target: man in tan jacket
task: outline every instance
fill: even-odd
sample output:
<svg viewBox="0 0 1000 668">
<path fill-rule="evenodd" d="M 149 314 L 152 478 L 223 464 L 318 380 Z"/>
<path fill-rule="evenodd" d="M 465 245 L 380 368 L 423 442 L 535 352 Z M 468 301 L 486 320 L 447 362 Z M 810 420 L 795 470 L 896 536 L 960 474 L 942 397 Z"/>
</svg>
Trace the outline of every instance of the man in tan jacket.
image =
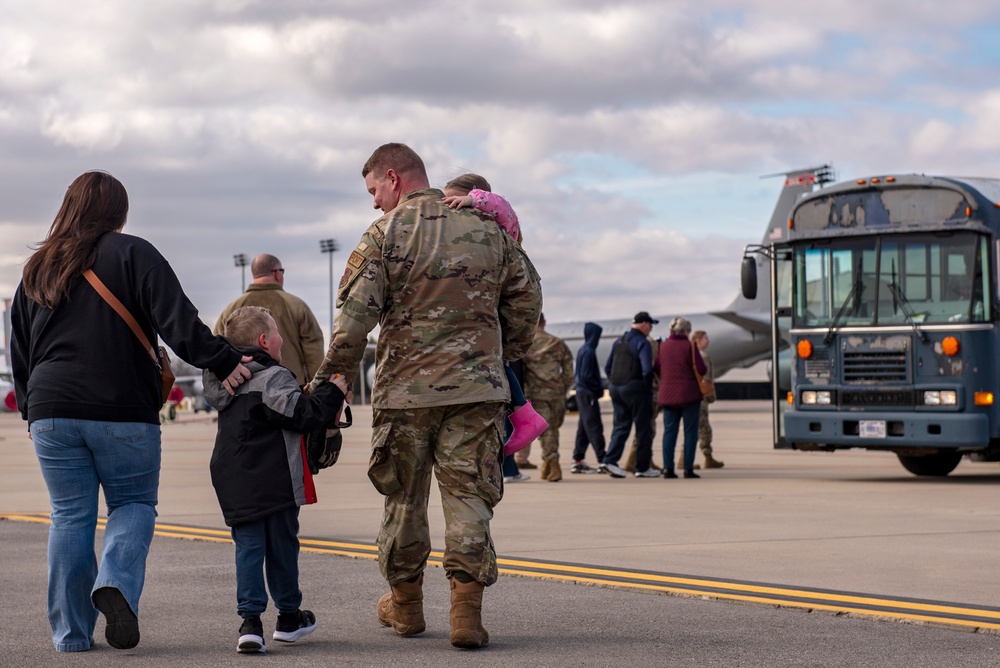
<svg viewBox="0 0 1000 668">
<path fill-rule="evenodd" d="M 315 316 L 303 300 L 283 290 L 285 270 L 278 258 L 268 254 L 262 254 L 255 257 L 251 264 L 253 281 L 241 296 L 225 307 L 214 328 L 215 334 L 221 334 L 226 320 L 233 311 L 242 306 L 260 306 L 268 309 L 276 323 L 278 331 L 284 341 L 282 349 L 282 364 L 292 372 L 301 386 L 310 381 L 324 359 L 326 341 Z"/>
<path fill-rule="evenodd" d="M 544 331 L 546 322 L 543 313 L 538 323 L 534 340 L 527 354 L 522 360 L 524 369 L 524 392 L 534 408 L 548 422 L 549 428 L 541 435 L 542 461 L 540 473 L 542 479 L 554 482 L 563 479 L 558 459 L 559 429 L 563 423 L 566 410 L 565 402 L 568 391 L 574 386 L 573 357 L 567 345 L 560 339 Z M 514 455 L 519 466 L 526 464 L 530 445 Z"/>
</svg>

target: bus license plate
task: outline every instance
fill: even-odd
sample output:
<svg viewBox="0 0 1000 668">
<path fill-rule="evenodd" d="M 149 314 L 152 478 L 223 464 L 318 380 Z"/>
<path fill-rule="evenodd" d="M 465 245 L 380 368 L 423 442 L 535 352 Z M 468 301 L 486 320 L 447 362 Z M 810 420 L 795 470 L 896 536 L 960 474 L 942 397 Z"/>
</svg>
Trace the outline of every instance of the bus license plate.
<svg viewBox="0 0 1000 668">
<path fill-rule="evenodd" d="M 859 434 L 861 438 L 886 438 L 886 422 L 883 420 L 861 420 L 859 423 Z"/>
</svg>

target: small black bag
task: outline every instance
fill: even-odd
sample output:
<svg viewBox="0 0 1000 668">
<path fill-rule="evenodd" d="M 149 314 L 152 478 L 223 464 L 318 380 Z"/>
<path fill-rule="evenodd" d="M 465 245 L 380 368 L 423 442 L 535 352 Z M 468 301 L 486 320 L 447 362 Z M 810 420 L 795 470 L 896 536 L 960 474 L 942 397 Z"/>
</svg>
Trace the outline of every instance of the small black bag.
<svg viewBox="0 0 1000 668">
<path fill-rule="evenodd" d="M 314 476 L 322 469 L 332 466 L 338 461 L 342 445 L 342 437 L 341 430 L 352 425 L 352 416 L 350 406 L 345 404 L 343 412 L 343 419 L 334 426 L 320 428 L 306 435 L 306 452 L 310 471 Z"/>
</svg>

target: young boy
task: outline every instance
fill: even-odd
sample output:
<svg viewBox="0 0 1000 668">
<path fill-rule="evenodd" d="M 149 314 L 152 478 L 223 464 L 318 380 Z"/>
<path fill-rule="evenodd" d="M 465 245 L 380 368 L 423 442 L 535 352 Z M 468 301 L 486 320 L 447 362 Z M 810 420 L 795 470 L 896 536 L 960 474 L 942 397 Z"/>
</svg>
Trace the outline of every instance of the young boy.
<svg viewBox="0 0 1000 668">
<path fill-rule="evenodd" d="M 293 642 L 313 632 L 317 625 L 313 612 L 300 609 L 302 597 L 298 582 L 298 506 L 316 502 L 315 490 L 302 444 L 301 434 L 334 422 L 343 405 L 347 387 L 343 377 L 337 376 L 307 397 L 300 389 L 292 372 L 280 365 L 282 340 L 268 309 L 247 305 L 234 311 L 224 324 L 224 336 L 245 355 L 254 357 L 247 365 L 253 376 L 230 395 L 211 372 L 204 375 L 205 399 L 219 411 L 217 438 L 210 465 L 211 476 L 226 523 L 230 527 L 235 546 L 238 612 L 243 619 L 237 651 L 241 653 L 266 652 L 260 616 L 268 606 L 264 574 L 278 614 L 273 640 Z"/>
</svg>

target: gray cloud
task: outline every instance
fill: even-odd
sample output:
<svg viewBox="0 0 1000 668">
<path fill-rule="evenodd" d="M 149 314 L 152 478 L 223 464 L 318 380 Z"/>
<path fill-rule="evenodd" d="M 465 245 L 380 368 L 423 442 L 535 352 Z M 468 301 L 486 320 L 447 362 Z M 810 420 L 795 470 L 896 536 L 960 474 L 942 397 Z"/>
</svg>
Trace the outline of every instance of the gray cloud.
<svg viewBox="0 0 1000 668">
<path fill-rule="evenodd" d="M 330 277 L 317 240 L 334 236 L 346 250 L 333 257 L 341 272 L 346 252 L 375 215 L 358 170 L 373 148 L 390 139 L 408 142 L 422 154 L 436 184 L 464 171 L 483 172 L 520 212 L 528 251 L 542 273 L 549 320 L 609 317 L 645 308 L 662 313 L 722 308 L 735 292 L 741 246 L 758 240 L 779 184 L 760 185 L 758 175 L 830 160 L 845 177 L 892 170 L 995 174 L 1000 90 L 984 83 L 992 58 L 968 59 L 972 46 L 958 35 L 993 19 L 990 4 L 948 7 L 917 1 L 902 12 L 889 0 L 810 7 L 791 13 L 778 1 L 707 0 L 697 11 L 660 2 L 510 2 L 492 6 L 436 0 L 416 5 L 390 0 L 362 3 L 179 0 L 171 3 L 102 2 L 81 13 L 64 1 L 0 2 L 0 295 L 12 294 L 29 245 L 42 239 L 68 183 L 85 169 L 104 168 L 123 180 L 133 201 L 128 231 L 148 238 L 162 250 L 208 321 L 240 290 L 232 254 L 273 252 L 288 266 L 288 288 L 310 301 L 325 325 Z M 738 237 L 713 224 L 712 214 L 683 222 L 677 211 L 711 211 L 712 201 L 688 201 L 678 188 L 668 212 L 634 183 L 682 180 L 704 172 L 728 176 L 717 197 L 736 201 Z"/>
</svg>

